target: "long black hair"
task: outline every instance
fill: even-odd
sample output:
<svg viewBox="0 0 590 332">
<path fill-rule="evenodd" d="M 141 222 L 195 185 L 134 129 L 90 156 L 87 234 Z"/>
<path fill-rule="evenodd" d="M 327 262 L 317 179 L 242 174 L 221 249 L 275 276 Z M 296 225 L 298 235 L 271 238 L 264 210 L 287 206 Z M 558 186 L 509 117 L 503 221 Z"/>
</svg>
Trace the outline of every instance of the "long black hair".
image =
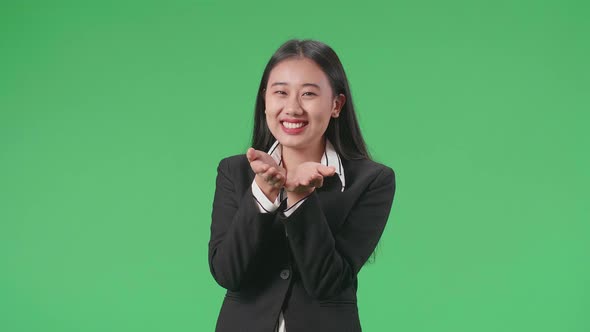
<svg viewBox="0 0 590 332">
<path fill-rule="evenodd" d="M 343 94 L 346 98 L 339 117 L 330 119 L 326 132 L 326 136 L 333 145 L 335 150 L 342 158 L 350 160 L 355 159 L 371 159 L 362 136 L 355 112 L 348 81 L 343 67 L 337 55 L 332 48 L 321 42 L 313 40 L 308 40 L 291 39 L 284 43 L 279 48 L 272 56 L 265 67 L 260 84 L 256 100 L 252 141 L 252 147 L 258 150 L 267 151 L 275 141 L 266 123 L 264 94 L 271 70 L 280 62 L 287 59 L 297 57 L 304 57 L 310 59 L 319 65 L 329 80 L 334 96 Z"/>
</svg>

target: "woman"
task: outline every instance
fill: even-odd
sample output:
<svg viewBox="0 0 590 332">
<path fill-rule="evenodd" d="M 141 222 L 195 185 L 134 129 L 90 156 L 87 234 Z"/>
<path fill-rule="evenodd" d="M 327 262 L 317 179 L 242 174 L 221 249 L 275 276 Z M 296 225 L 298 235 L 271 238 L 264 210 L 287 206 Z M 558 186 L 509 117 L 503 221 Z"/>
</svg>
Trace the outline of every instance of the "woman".
<svg viewBox="0 0 590 332">
<path fill-rule="evenodd" d="M 290 40 L 283 44 L 270 59 L 264 71 L 257 96 L 252 147 L 245 154 L 223 159 L 219 164 L 213 206 L 209 258 L 210 271 L 218 284 L 227 289 L 217 323 L 216 331 L 286 332 L 343 331 L 361 331 L 356 299 L 357 274 L 374 250 L 388 219 L 395 191 L 395 178 L 393 169 L 370 160 L 355 114 L 348 82 L 343 68 L 334 50 L 321 42 L 309 40 Z"/>
</svg>

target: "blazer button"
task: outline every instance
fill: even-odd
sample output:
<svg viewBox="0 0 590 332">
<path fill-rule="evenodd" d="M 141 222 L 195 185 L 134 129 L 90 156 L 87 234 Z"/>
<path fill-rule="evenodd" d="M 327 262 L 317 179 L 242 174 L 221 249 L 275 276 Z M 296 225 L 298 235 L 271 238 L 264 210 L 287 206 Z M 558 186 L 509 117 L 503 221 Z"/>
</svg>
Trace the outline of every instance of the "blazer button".
<svg viewBox="0 0 590 332">
<path fill-rule="evenodd" d="M 287 269 L 283 269 L 280 273 L 280 277 L 285 280 L 289 278 L 290 276 L 290 271 Z"/>
</svg>

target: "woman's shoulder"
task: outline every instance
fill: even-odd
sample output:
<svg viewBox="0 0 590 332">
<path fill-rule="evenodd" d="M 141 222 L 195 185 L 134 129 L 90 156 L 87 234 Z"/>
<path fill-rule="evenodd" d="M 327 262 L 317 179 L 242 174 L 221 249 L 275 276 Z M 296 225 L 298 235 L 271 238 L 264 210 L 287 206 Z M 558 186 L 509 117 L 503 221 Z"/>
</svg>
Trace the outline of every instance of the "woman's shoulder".
<svg viewBox="0 0 590 332">
<path fill-rule="evenodd" d="M 390 167 L 379 162 L 369 159 L 356 159 L 352 160 L 342 160 L 347 187 L 351 187 L 366 188 L 366 186 L 388 186 L 395 187 L 395 182 L 396 182 L 394 170 Z"/>
<path fill-rule="evenodd" d="M 225 157 L 222 158 L 219 163 L 221 165 L 237 166 L 239 165 L 248 164 L 248 160 L 247 159 L 246 154 L 236 154 L 238 155 L 233 155 Z"/>
<path fill-rule="evenodd" d="M 221 177 L 233 182 L 233 184 L 239 188 L 246 188 L 250 181 L 251 183 L 254 176 L 254 172 L 252 172 L 252 169 L 245 154 L 240 154 L 222 158 L 219 162 L 219 164 L 217 167 L 217 174 L 218 178 Z"/>
<path fill-rule="evenodd" d="M 219 162 L 218 166 L 218 170 L 228 174 L 234 173 L 231 171 L 236 170 L 249 169 L 249 163 L 247 158 L 245 154 L 236 154 L 238 155 L 233 155 L 222 158 Z"/>
</svg>

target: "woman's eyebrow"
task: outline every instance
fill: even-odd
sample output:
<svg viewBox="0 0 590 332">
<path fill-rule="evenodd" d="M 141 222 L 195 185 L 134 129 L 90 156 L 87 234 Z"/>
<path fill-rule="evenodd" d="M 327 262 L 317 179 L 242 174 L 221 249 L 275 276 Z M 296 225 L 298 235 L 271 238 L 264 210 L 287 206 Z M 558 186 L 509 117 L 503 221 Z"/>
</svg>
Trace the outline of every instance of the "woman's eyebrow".
<svg viewBox="0 0 590 332">
<path fill-rule="evenodd" d="M 320 86 L 318 84 L 314 83 L 303 83 L 305 84 L 300 85 L 304 87 L 309 86 L 316 87 L 314 88 L 320 89 Z M 284 82 L 274 82 L 276 83 L 272 83 L 271 86 L 282 85 L 288 85 L 288 83 Z"/>
</svg>

